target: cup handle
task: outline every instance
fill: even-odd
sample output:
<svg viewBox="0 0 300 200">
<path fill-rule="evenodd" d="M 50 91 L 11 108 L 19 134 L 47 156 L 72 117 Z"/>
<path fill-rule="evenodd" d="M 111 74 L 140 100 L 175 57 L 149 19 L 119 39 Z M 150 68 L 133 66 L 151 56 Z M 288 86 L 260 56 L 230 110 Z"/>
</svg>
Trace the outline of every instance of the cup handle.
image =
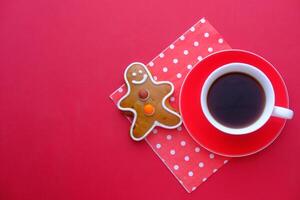
<svg viewBox="0 0 300 200">
<path fill-rule="evenodd" d="M 281 118 L 286 119 L 292 119 L 294 114 L 295 113 L 291 110 L 290 109 L 277 106 L 274 106 L 272 114 L 272 116 Z"/>
</svg>

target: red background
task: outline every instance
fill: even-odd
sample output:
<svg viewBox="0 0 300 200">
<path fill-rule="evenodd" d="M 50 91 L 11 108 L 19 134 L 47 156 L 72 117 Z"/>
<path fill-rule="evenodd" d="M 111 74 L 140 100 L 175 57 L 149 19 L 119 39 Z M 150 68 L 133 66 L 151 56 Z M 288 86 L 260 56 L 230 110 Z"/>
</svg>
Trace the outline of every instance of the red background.
<svg viewBox="0 0 300 200">
<path fill-rule="evenodd" d="M 45 1 L 0 1 L 0 200 L 22 199 L 141 199 L 300 199 L 300 133 L 299 103 L 300 97 L 299 79 L 300 47 L 300 0 L 280 1 L 239 1 L 235 0 L 221 1 L 210 0 L 202 1 L 158 1 L 141 0 L 129 1 L 97 0 L 83 1 L 68 0 Z M 289 90 L 291 107 L 296 113 L 295 118 L 288 122 L 282 134 L 276 142 L 266 150 L 252 156 L 233 160 L 190 195 L 186 192 L 160 160 L 144 142 L 136 144 L 130 140 L 127 131 L 130 124 L 117 110 L 108 97 L 122 82 L 122 73 L 127 64 L 134 61 L 148 62 L 164 48 L 202 17 L 206 17 L 224 37 L 232 47 L 250 50 L 263 56 L 275 65 L 284 77 Z"/>
</svg>

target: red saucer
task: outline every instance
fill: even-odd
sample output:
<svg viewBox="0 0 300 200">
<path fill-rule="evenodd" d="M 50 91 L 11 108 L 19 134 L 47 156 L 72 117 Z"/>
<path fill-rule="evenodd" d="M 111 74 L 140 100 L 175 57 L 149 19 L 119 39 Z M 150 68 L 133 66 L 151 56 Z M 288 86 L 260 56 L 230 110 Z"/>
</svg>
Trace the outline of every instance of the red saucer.
<svg viewBox="0 0 300 200">
<path fill-rule="evenodd" d="M 180 109 L 184 124 L 192 138 L 202 146 L 208 150 L 217 154 L 225 156 L 236 157 L 250 155 L 262 150 L 271 144 L 279 135 L 285 124 L 286 120 L 274 117 L 271 117 L 263 127 L 253 133 L 237 136 L 226 134 L 221 132 L 208 122 L 201 109 L 200 100 L 200 94 L 204 82 L 210 73 L 219 67 L 226 64 L 234 62 L 240 62 L 249 64 L 255 66 L 265 73 L 272 83 L 275 93 L 275 105 L 278 106 L 288 107 L 288 95 L 285 84 L 281 76 L 275 68 L 267 61 L 263 58 L 250 52 L 239 50 L 226 50 L 218 52 L 207 57 L 197 64 L 190 72 L 185 79 L 180 94 Z"/>
</svg>

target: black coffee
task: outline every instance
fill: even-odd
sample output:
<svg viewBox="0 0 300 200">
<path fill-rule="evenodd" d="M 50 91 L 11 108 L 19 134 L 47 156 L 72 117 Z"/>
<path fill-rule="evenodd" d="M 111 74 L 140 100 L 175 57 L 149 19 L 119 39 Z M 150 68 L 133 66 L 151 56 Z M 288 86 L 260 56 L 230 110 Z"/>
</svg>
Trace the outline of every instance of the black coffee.
<svg viewBox="0 0 300 200">
<path fill-rule="evenodd" d="M 226 126 L 234 128 L 240 128 L 245 127 L 251 124 L 260 117 L 265 105 L 265 95 L 262 87 L 257 80 L 250 76 L 242 73 L 228 73 L 218 78 L 212 85 L 209 90 L 207 98 L 207 102 L 208 108 L 213 117 L 220 123 Z"/>
</svg>

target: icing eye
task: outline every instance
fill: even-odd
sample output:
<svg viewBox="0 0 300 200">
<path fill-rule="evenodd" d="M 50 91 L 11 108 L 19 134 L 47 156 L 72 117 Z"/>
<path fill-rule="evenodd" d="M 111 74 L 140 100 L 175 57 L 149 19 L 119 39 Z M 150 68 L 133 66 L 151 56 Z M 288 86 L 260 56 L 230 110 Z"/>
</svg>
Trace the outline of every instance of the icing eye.
<svg viewBox="0 0 300 200">
<path fill-rule="evenodd" d="M 141 74 L 144 72 L 141 70 L 138 71 L 140 75 Z"/>
<path fill-rule="evenodd" d="M 132 76 L 136 76 L 137 75 L 134 71 L 132 74 Z"/>
</svg>

